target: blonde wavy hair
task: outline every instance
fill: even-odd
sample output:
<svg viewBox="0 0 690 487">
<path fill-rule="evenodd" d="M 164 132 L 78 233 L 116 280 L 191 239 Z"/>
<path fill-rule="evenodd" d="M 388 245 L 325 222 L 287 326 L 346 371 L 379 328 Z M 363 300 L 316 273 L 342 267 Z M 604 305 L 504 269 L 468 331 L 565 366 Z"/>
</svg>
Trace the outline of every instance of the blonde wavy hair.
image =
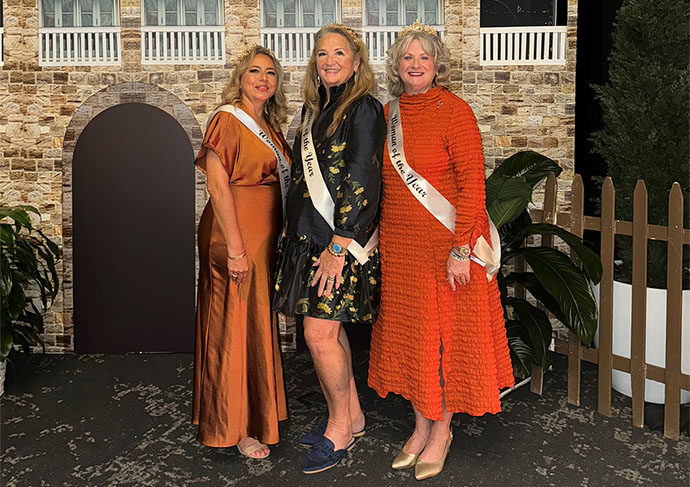
<svg viewBox="0 0 690 487">
<path fill-rule="evenodd" d="M 246 72 L 254 58 L 260 54 L 268 56 L 273 62 L 276 72 L 277 84 L 275 93 L 266 103 L 264 107 L 264 112 L 270 124 L 276 132 L 281 132 L 281 128 L 287 121 L 288 102 L 284 92 L 283 86 L 284 72 L 280 63 L 271 51 L 261 46 L 257 45 L 247 51 L 245 55 L 241 57 L 232 73 L 228 82 L 222 93 L 222 104 L 232 104 L 233 106 L 240 107 L 242 101 L 241 84 L 241 77 Z"/>
<path fill-rule="evenodd" d="M 433 58 L 436 69 L 438 73 L 432 82 L 432 86 L 450 87 L 450 52 L 438 35 L 430 34 L 423 31 L 413 31 L 398 38 L 390 48 L 387 53 L 386 66 L 386 72 L 388 79 L 388 88 L 389 94 L 393 97 L 399 97 L 404 91 L 404 85 L 398 70 L 399 61 L 407 51 L 410 44 L 413 40 L 418 40 L 424 52 Z"/>
<path fill-rule="evenodd" d="M 340 99 L 339 104 L 334 113 L 333 119 L 327 130 L 327 135 L 332 136 L 342 120 L 342 116 L 349 106 L 361 97 L 374 93 L 376 87 L 374 74 L 369 61 L 368 51 L 362 39 L 354 34 L 352 30 L 340 24 L 333 23 L 322 27 L 315 35 L 314 49 L 308 62 L 304 79 L 301 86 L 302 96 L 306 107 L 312 109 L 316 117 L 319 112 L 319 90 L 320 82 L 316 65 L 316 57 L 320 40 L 328 34 L 338 34 L 347 40 L 350 50 L 359 62 L 359 66 L 355 72 L 353 82 L 347 86 Z M 303 123 L 298 127 L 298 133 L 302 133 Z"/>
</svg>

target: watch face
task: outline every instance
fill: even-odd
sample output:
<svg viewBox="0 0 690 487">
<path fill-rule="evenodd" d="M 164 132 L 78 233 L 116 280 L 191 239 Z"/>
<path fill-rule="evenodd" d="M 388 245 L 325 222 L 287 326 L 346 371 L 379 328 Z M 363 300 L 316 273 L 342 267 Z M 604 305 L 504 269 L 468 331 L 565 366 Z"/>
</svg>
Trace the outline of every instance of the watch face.
<svg viewBox="0 0 690 487">
<path fill-rule="evenodd" d="M 337 253 L 339 253 L 343 250 L 342 249 L 341 245 L 334 243 L 332 246 L 333 251 Z"/>
</svg>

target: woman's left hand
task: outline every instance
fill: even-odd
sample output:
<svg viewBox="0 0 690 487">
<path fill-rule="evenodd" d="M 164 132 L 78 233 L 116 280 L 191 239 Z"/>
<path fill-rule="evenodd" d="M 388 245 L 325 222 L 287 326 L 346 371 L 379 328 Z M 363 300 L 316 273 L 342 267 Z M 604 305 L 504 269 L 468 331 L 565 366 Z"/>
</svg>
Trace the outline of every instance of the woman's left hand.
<svg viewBox="0 0 690 487">
<path fill-rule="evenodd" d="M 454 291 L 456 290 L 456 282 L 462 285 L 467 285 L 470 281 L 470 259 L 460 261 L 449 255 L 447 262 L 447 280 L 451 289 Z"/>
<path fill-rule="evenodd" d="M 317 269 L 311 284 L 312 287 L 318 285 L 318 293 L 319 298 L 323 294 L 329 296 L 335 284 L 335 289 L 339 288 L 342 281 L 342 272 L 344 265 L 345 257 L 334 257 L 326 248 L 317 260 L 313 265 Z"/>
</svg>

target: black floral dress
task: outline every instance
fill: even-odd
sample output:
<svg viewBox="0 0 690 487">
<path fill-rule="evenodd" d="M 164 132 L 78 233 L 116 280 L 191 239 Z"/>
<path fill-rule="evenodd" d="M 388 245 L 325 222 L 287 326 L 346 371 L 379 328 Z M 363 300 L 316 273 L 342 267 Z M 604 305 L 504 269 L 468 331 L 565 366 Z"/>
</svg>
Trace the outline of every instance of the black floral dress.
<svg viewBox="0 0 690 487">
<path fill-rule="evenodd" d="M 275 291 L 272 302 L 274 309 L 288 315 L 299 314 L 322 319 L 351 322 L 372 323 L 376 320 L 380 300 L 379 285 L 379 255 L 377 249 L 363 266 L 348 252 L 342 273 L 343 284 L 328 296 L 317 297 L 317 288 L 310 285 L 316 270 L 313 264 L 330 242 L 333 234 L 353 239 L 364 247 L 378 225 L 381 184 L 381 165 L 386 126 L 382 105 L 373 97 L 368 95 L 353 103 L 346 111 L 340 124 L 331 137 L 326 133 L 343 92 L 348 83 L 330 89 L 330 104 L 323 108 L 326 94 L 324 87 L 320 88 L 322 108 L 311 129 L 320 169 L 335 205 L 334 232 L 313 205 L 304 176 L 300 147 L 300 134 L 295 138 L 292 167 L 292 178 L 288 193 L 286 230 L 278 245 Z"/>
</svg>

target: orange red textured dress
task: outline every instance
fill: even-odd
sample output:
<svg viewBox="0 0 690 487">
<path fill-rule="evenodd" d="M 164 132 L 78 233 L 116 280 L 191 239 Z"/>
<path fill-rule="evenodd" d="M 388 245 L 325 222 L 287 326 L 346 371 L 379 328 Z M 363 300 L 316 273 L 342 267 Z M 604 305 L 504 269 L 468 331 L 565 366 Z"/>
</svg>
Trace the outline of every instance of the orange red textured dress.
<svg viewBox="0 0 690 487">
<path fill-rule="evenodd" d="M 477 415 L 500 412 L 499 389 L 514 384 L 499 292 L 495 278 L 488 283 L 484 267 L 471 263 L 471 282 L 452 291 L 446 279 L 446 264 L 451 246 L 468 244 L 472 246 L 481 234 L 490 242 L 488 219 L 485 210 L 485 181 L 482 145 L 475 117 L 467 104 L 445 88 L 436 87 L 420 95 L 402 95 L 399 101 L 407 162 L 454 205 L 457 211 L 455 236 L 417 201 L 394 169 L 385 149 L 383 167 L 383 192 L 380 226 L 381 284 L 381 304 L 379 317 L 373 328 L 368 383 L 383 398 L 390 392 L 404 396 L 427 418 L 441 421 L 443 398 L 448 411 Z M 388 104 L 384 112 L 388 120 Z"/>
<path fill-rule="evenodd" d="M 199 425 L 197 440 L 208 446 L 225 447 L 236 445 L 244 436 L 253 436 L 266 445 L 279 442 L 278 421 L 286 419 L 287 415 L 276 315 L 270 308 L 270 290 L 274 268 L 277 241 L 282 224 L 282 206 L 279 182 L 276 171 L 277 163 L 274 153 L 248 129 L 231 114 L 221 111 L 211 122 L 195 163 L 204 171 L 207 150 L 213 150 L 219 157 L 227 171 L 243 241 L 249 262 L 247 281 L 238 286 L 230 281 L 227 268 L 227 247 L 209 200 L 201 218 L 198 234 L 199 256 L 200 261 L 196 326 L 193 401 L 193 423 Z M 271 136 L 277 147 L 287 154 L 287 145 L 281 135 L 272 132 Z"/>
</svg>

